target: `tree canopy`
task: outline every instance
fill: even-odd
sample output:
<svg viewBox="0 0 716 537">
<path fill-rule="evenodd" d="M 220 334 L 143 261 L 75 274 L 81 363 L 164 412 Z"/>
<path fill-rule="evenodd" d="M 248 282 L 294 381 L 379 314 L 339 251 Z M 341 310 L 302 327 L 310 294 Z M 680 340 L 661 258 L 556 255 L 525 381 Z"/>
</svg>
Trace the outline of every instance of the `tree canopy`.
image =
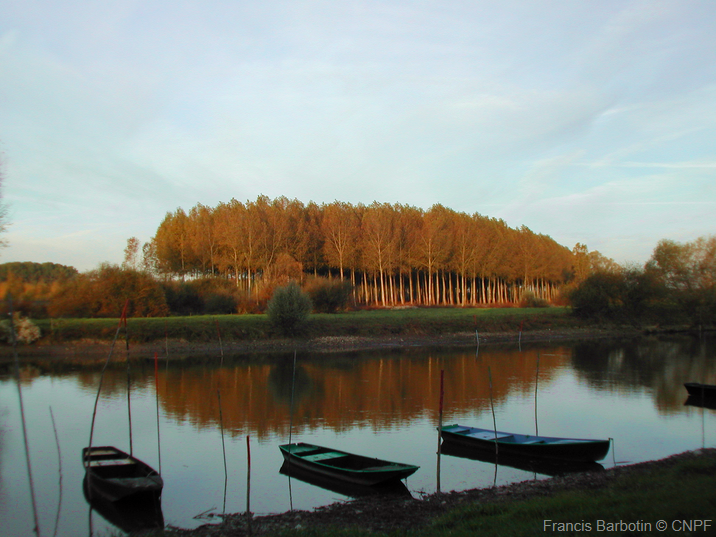
<svg viewBox="0 0 716 537">
<path fill-rule="evenodd" d="M 355 300 L 359 303 L 385 306 L 408 303 L 426 305 L 469 305 L 519 301 L 525 292 L 549 300 L 554 299 L 561 285 L 576 277 L 575 254 L 546 235 L 536 233 L 526 227 L 510 228 L 504 221 L 480 215 L 461 213 L 437 204 L 426 210 L 410 206 L 375 202 L 369 205 L 340 202 L 319 205 L 281 197 L 274 199 L 261 195 L 254 201 L 241 202 L 234 199 L 212 208 L 200 204 L 188 211 L 181 208 L 166 214 L 147 250 L 152 251 L 154 269 L 166 278 L 190 278 L 214 276 L 230 279 L 248 296 L 257 298 L 275 286 L 270 278 L 290 260 L 304 273 L 348 280 L 354 285 Z"/>
</svg>

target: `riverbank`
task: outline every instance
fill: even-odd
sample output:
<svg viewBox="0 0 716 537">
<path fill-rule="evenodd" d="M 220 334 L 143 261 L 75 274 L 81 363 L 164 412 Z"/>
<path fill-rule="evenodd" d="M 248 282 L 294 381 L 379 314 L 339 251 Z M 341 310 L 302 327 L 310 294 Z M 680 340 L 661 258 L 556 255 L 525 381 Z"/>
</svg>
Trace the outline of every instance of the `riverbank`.
<svg viewBox="0 0 716 537">
<path fill-rule="evenodd" d="M 312 338 L 281 338 L 254 340 L 236 340 L 208 342 L 194 342 L 177 339 L 168 339 L 145 343 L 130 343 L 132 357 L 153 357 L 155 353 L 163 359 L 178 360 L 202 357 L 228 357 L 252 354 L 286 353 L 295 351 L 323 353 L 363 351 L 417 347 L 475 347 L 477 343 L 475 331 L 424 335 L 418 334 L 382 335 L 370 336 L 331 335 Z M 645 333 L 641 330 L 630 328 L 605 328 L 591 327 L 532 330 L 521 333 L 509 332 L 487 332 L 478 334 L 480 345 L 515 344 L 542 341 L 548 342 L 621 337 L 638 337 Z M 63 343 L 41 343 L 30 345 L 21 345 L 17 347 L 19 357 L 25 359 L 65 358 L 70 359 L 95 359 L 106 358 L 112 346 L 112 342 L 85 339 Z M 13 351 L 10 346 L 0 347 L 0 362 L 12 359 Z M 115 351 L 124 353 L 124 341 L 116 344 Z"/>
<path fill-rule="evenodd" d="M 716 448 L 682 453 L 660 460 L 612 468 L 604 471 L 565 475 L 548 479 L 527 481 L 498 487 L 428 495 L 421 498 L 397 498 L 361 499 L 337 503 L 311 511 L 295 511 L 251 518 L 251 535 L 293 535 L 331 536 L 338 535 L 477 535 L 604 534 L 597 529 L 598 522 L 643 524 L 639 531 L 618 531 L 610 533 L 621 535 L 642 535 L 685 534 L 680 526 L 674 531 L 674 521 L 709 521 L 710 526 L 692 534 L 708 534 L 716 529 Z M 177 537 L 221 537 L 250 535 L 246 514 L 225 515 L 220 524 L 206 525 L 194 530 L 169 529 L 165 534 Z M 555 525 L 545 530 L 545 519 L 555 523 L 588 523 L 591 530 L 561 531 Z M 670 526 L 665 533 L 655 525 L 662 520 Z"/>
</svg>

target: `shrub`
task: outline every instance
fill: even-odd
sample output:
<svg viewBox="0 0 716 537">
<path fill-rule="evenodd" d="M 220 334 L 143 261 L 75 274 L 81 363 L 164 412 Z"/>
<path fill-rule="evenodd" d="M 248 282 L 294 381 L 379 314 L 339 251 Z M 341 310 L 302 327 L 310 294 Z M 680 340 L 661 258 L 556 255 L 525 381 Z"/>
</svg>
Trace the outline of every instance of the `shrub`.
<svg viewBox="0 0 716 537">
<path fill-rule="evenodd" d="M 42 336 L 40 330 L 28 317 L 22 317 L 16 312 L 13 317 L 13 325 L 15 329 L 15 334 L 17 342 L 27 344 L 34 342 Z M 0 323 L 0 340 L 12 344 L 12 334 L 10 320 L 5 320 Z"/>
<path fill-rule="evenodd" d="M 238 302 L 234 296 L 230 294 L 222 292 L 217 293 L 212 293 L 206 296 L 205 300 L 204 311 L 207 314 L 232 314 L 237 312 L 237 306 Z"/>
<path fill-rule="evenodd" d="M 307 287 L 307 292 L 311 299 L 314 311 L 322 313 L 334 313 L 347 307 L 353 288 L 350 282 L 342 280 L 330 280 L 317 278 L 309 283 Z"/>
<path fill-rule="evenodd" d="M 267 307 L 267 314 L 270 322 L 284 334 L 289 335 L 294 334 L 301 324 L 306 321 L 312 308 L 311 300 L 309 296 L 301 290 L 297 283 L 291 281 L 286 286 L 278 287 L 269 301 Z"/>
<path fill-rule="evenodd" d="M 537 297 L 533 292 L 527 290 L 524 294 L 520 303 L 520 307 L 531 308 L 545 308 L 549 306 L 549 303 L 545 299 Z"/>
<path fill-rule="evenodd" d="M 53 317 L 119 317 L 127 300 L 129 300 L 128 317 L 145 317 L 164 316 L 169 313 L 164 293 L 161 287 L 150 275 L 131 269 L 124 269 L 114 265 L 102 264 L 98 269 L 78 275 L 70 280 L 65 288 L 53 298 L 48 306 L 48 314 Z"/>
<path fill-rule="evenodd" d="M 622 305 L 623 290 L 624 284 L 622 275 L 603 272 L 597 272 L 588 277 L 571 293 L 570 300 L 575 315 L 583 319 L 590 319 L 603 320 L 613 318 Z"/>
</svg>

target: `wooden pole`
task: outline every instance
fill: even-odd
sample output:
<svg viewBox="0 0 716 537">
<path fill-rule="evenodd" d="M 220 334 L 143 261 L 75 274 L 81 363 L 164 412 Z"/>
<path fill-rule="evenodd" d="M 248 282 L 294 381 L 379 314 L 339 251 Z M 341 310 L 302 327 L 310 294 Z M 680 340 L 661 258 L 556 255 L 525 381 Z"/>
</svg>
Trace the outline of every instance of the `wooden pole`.
<svg viewBox="0 0 716 537">
<path fill-rule="evenodd" d="M 495 439 L 495 451 L 496 457 L 498 454 L 497 434 L 496 427 L 496 420 L 494 406 L 492 384 L 491 368 L 489 366 L 488 368 L 489 386 L 491 407 L 493 420 L 493 424 Z"/>
<path fill-rule="evenodd" d="M 62 457 L 58 435 L 52 407 L 49 407 L 55 438 L 58 455 L 59 489 L 59 497 L 53 536 L 57 535 L 59 521 L 60 517 L 62 501 L 63 491 Z"/>
<path fill-rule="evenodd" d="M 26 424 L 22 394 L 19 364 L 19 357 L 17 351 L 17 340 L 14 325 L 14 314 L 12 301 L 12 297 L 8 293 L 8 302 L 9 318 L 15 367 L 15 372 L 23 434 L 27 468 L 34 522 L 33 532 L 39 537 L 40 533 L 38 514 L 32 473 L 30 453 Z"/>
<path fill-rule="evenodd" d="M 133 454 L 133 438 L 131 404 L 131 373 L 130 368 L 129 345 L 128 331 L 126 313 L 125 311 L 124 319 L 126 354 L 127 376 L 127 392 L 128 412 L 129 434 L 130 457 Z"/>
<path fill-rule="evenodd" d="M 246 504 L 247 522 L 248 534 L 252 536 L 252 526 L 251 521 L 252 517 L 250 507 L 251 481 L 251 458 L 250 441 L 250 437 L 248 434 L 246 438 L 247 450 L 247 487 Z"/>
<path fill-rule="evenodd" d="M 535 385 L 535 402 L 534 406 L 535 416 L 535 424 L 536 436 L 540 435 L 539 434 L 538 429 L 537 397 L 538 391 L 539 369 L 540 358 L 540 354 L 538 351 L 537 356 L 536 374 Z"/>
<path fill-rule="evenodd" d="M 219 416 L 221 436 L 223 456 L 224 466 L 225 479 L 224 488 L 223 509 L 222 513 L 225 514 L 228 477 L 225 447 L 223 425 L 223 417 L 221 400 L 220 389 L 217 389 L 218 402 L 219 408 Z"/>
<path fill-rule="evenodd" d="M 102 386 L 104 375 L 108 364 L 112 356 L 114 347 L 115 345 L 124 320 L 126 316 L 129 300 L 127 300 L 123 309 L 115 335 L 107 358 L 101 372 L 99 384 L 93 410 L 88 448 L 90 450 L 92 446 L 94 425 L 96 420 L 97 407 Z"/>
<path fill-rule="evenodd" d="M 439 412 L 438 436 L 437 457 L 437 492 L 441 493 L 441 437 L 443 422 L 444 387 L 444 369 L 441 369 L 440 376 Z"/>
<path fill-rule="evenodd" d="M 222 365 L 223 367 L 224 355 L 223 347 L 220 328 L 218 321 L 218 320 L 214 319 L 217 330 L 219 343 L 220 347 L 221 359 L 220 365 Z"/>
<path fill-rule="evenodd" d="M 158 459 L 159 473 L 161 476 L 161 451 L 160 428 L 160 409 L 159 392 L 158 369 L 158 355 L 155 351 L 154 359 L 155 371 L 155 388 L 156 410 L 157 432 Z"/>
</svg>

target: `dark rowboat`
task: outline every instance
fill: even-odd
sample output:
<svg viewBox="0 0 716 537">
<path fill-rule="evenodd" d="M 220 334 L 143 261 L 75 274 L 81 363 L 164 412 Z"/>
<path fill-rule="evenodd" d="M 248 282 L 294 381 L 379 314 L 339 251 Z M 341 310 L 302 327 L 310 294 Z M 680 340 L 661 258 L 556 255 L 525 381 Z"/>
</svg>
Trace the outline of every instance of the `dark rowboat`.
<svg viewBox="0 0 716 537">
<path fill-rule="evenodd" d="M 419 466 L 387 461 L 349 453 L 324 447 L 303 443 L 280 445 L 279 447 L 285 460 L 290 466 L 296 466 L 300 468 L 320 475 L 332 477 L 348 483 L 371 486 L 400 480 L 409 476 L 419 469 Z"/>
<path fill-rule="evenodd" d="M 690 396 L 716 399 L 716 385 L 711 385 L 692 382 L 683 384 L 687 391 Z"/>
<path fill-rule="evenodd" d="M 132 497 L 145 497 L 156 499 L 160 497 L 163 486 L 163 479 L 155 470 L 142 461 L 112 446 L 82 448 L 82 458 L 85 469 L 85 480 L 90 498 L 99 495 L 105 500 L 113 502 Z"/>
<path fill-rule="evenodd" d="M 595 462 L 604 458 L 609 451 L 610 441 L 604 440 L 561 438 L 518 434 L 457 425 L 443 426 L 440 433 L 444 441 L 458 444 L 467 447 L 493 452 L 497 449 L 498 455 L 507 455 L 539 459 L 557 459 L 565 461 Z"/>
</svg>

